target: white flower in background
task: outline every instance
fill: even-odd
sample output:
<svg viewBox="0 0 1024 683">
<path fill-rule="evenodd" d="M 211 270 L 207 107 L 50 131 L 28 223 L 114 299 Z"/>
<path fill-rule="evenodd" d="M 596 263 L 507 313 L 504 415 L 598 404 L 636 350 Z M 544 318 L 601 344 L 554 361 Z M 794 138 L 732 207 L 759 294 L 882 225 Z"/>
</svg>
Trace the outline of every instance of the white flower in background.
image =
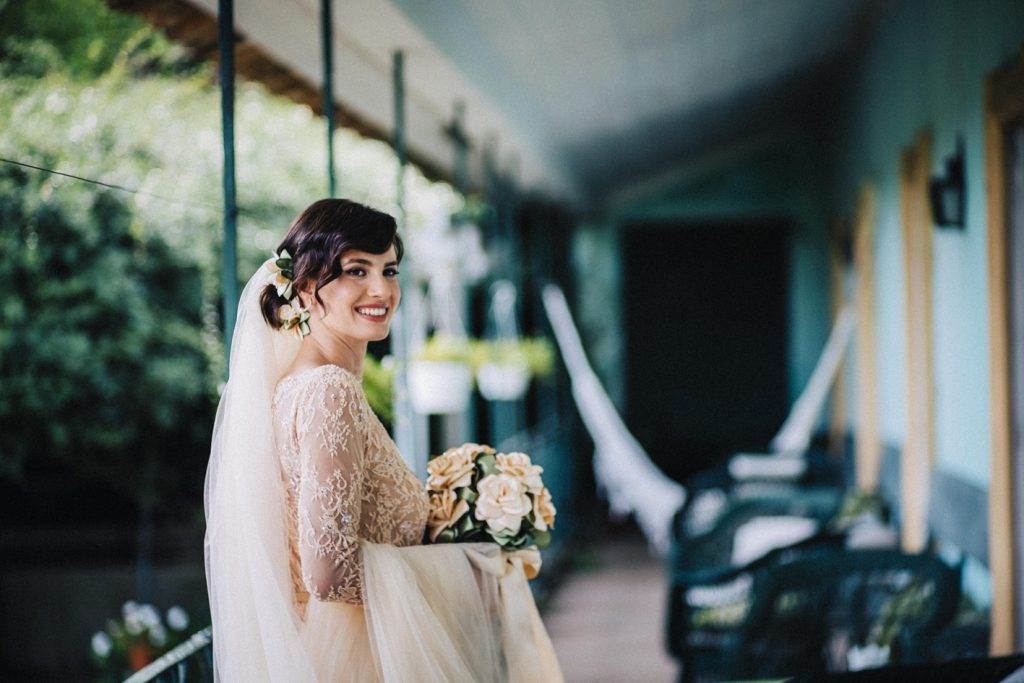
<svg viewBox="0 0 1024 683">
<path fill-rule="evenodd" d="M 134 601 L 129 600 L 124 603 L 122 607 L 122 617 L 127 620 L 131 614 L 132 616 L 138 609 L 139 605 Z"/>
<path fill-rule="evenodd" d="M 542 467 L 533 464 L 529 456 L 521 452 L 513 452 L 508 454 L 500 453 L 496 456 L 498 470 L 504 474 L 519 478 L 524 484 L 529 492 L 533 494 L 539 494 L 544 487 L 540 474 L 544 471 Z"/>
<path fill-rule="evenodd" d="M 477 486 L 479 497 L 476 502 L 475 518 L 486 522 L 492 531 L 510 530 L 514 532 L 519 530 L 523 517 L 529 513 L 532 507 L 525 485 L 519 478 L 505 474 L 492 474 L 481 479 Z"/>
<path fill-rule="evenodd" d="M 167 632 L 164 626 L 159 623 L 149 628 L 149 639 L 152 644 L 158 647 L 163 647 L 167 642 Z"/>
<path fill-rule="evenodd" d="M 124 620 L 126 632 L 131 635 L 140 635 L 145 629 L 145 625 L 142 620 L 138 610 L 137 610 L 130 613 Z"/>
<path fill-rule="evenodd" d="M 168 609 L 166 615 L 166 621 L 168 626 L 172 629 L 178 631 L 184 631 L 188 626 L 189 622 L 189 618 L 186 611 L 181 606 L 175 605 Z"/>
<path fill-rule="evenodd" d="M 92 636 L 91 643 L 91 647 L 94 653 L 99 657 L 105 659 L 111 652 L 113 645 L 111 638 L 107 633 L 101 631 L 96 633 Z"/>
<path fill-rule="evenodd" d="M 144 604 L 139 608 L 138 612 L 140 620 L 146 628 L 152 628 L 161 625 L 161 621 L 159 613 L 152 604 Z"/>
</svg>

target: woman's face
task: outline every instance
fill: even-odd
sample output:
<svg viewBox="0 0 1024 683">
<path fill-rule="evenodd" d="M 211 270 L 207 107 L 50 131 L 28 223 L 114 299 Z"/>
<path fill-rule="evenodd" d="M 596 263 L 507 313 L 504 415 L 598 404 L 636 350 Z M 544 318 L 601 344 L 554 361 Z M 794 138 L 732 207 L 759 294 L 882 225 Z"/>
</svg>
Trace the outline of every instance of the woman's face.
<svg viewBox="0 0 1024 683">
<path fill-rule="evenodd" d="M 388 335 L 391 321 L 401 299 L 396 253 L 393 245 L 384 254 L 374 254 L 357 250 L 350 250 L 342 253 L 342 274 L 319 290 L 319 294 L 323 302 L 322 308 L 312 295 L 312 286 L 303 298 L 311 313 L 311 327 L 322 326 L 332 334 L 367 342 L 385 339 Z"/>
</svg>

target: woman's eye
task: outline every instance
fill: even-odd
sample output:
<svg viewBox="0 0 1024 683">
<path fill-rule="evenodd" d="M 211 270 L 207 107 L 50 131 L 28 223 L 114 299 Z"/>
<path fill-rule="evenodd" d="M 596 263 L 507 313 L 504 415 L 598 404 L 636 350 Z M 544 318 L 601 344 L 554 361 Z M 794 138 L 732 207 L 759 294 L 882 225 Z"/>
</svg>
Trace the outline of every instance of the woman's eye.
<svg viewBox="0 0 1024 683">
<path fill-rule="evenodd" d="M 361 268 L 354 268 L 346 271 L 347 274 L 354 276 L 359 276 L 365 274 L 365 271 Z"/>
<path fill-rule="evenodd" d="M 386 269 L 385 270 L 385 275 L 389 277 L 396 277 L 399 275 L 399 271 L 397 269 L 393 268 L 388 268 Z"/>
</svg>

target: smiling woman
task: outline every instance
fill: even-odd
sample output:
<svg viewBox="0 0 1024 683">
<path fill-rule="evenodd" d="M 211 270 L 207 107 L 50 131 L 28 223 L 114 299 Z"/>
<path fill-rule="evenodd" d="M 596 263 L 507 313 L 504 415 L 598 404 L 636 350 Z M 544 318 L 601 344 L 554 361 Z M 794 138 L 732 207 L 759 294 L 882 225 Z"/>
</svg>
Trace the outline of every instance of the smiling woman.
<svg viewBox="0 0 1024 683">
<path fill-rule="evenodd" d="M 219 680 L 359 681 L 368 680 L 507 680 L 514 682 L 563 680 L 521 566 L 508 566 L 495 544 L 467 543 L 422 546 L 429 510 L 428 495 L 373 412 L 362 390 L 361 373 L 368 342 L 384 339 L 400 296 L 397 267 L 403 252 L 393 217 L 347 200 L 328 199 L 315 202 L 296 219 L 275 255 L 253 275 L 242 294 L 232 340 L 229 377 L 218 408 L 206 485 L 206 557 L 216 672 Z"/>
<path fill-rule="evenodd" d="M 400 301 L 397 267 L 405 252 L 393 216 L 345 199 L 324 199 L 313 203 L 296 218 L 276 253 L 287 257 L 275 273 L 279 280 L 283 274 L 292 286 L 283 286 L 277 281 L 268 284 L 261 294 L 261 309 L 268 324 L 277 329 L 286 326 L 281 310 L 298 296 L 299 309 L 315 313 L 311 329 L 323 329 L 315 337 L 327 343 L 329 337 L 362 337 L 363 344 L 387 337 L 387 322 Z M 373 325 L 364 330 L 367 321 Z"/>
</svg>

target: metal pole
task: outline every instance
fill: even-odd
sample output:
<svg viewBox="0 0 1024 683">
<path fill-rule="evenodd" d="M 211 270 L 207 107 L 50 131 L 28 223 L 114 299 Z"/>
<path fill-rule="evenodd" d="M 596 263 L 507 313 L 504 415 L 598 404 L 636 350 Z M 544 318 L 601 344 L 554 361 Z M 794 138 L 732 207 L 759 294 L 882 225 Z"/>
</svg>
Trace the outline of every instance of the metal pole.
<svg viewBox="0 0 1024 683">
<path fill-rule="evenodd" d="M 409 278 L 410 269 L 402 268 L 399 275 L 405 301 L 396 312 L 391 334 L 392 342 L 391 349 L 395 362 L 395 440 L 401 454 L 412 470 L 421 476 L 426 474 L 427 445 L 425 419 L 415 413 L 411 404 L 408 389 L 408 374 L 411 348 L 414 337 L 416 313 L 415 307 L 421 298 L 416 296 L 415 285 Z M 404 205 L 404 174 L 406 163 L 405 139 L 404 58 L 402 51 L 395 51 L 393 55 L 394 128 L 392 144 L 398 160 L 396 183 L 396 219 L 400 233 L 404 232 L 406 220 Z"/>
<path fill-rule="evenodd" d="M 233 0 L 218 0 L 219 77 L 221 89 L 222 128 L 223 142 L 223 200 L 224 206 L 222 252 L 222 282 L 225 346 L 229 355 L 232 335 L 237 313 L 238 291 L 237 260 L 237 217 L 238 213 L 236 193 L 234 127 L 234 43 Z"/>
<path fill-rule="evenodd" d="M 321 30 L 323 73 L 323 110 L 326 121 L 327 135 L 327 164 L 328 194 L 331 198 L 336 196 L 336 186 L 333 133 L 335 126 L 334 113 L 335 115 L 333 92 L 333 35 L 332 12 L 332 0 L 321 0 Z"/>
<path fill-rule="evenodd" d="M 454 157 L 453 180 L 456 189 L 465 195 L 469 188 L 469 171 L 468 156 L 469 142 L 464 127 L 466 107 L 464 101 L 458 101 L 454 105 L 452 122 L 446 130 L 454 148 Z M 451 419 L 455 422 L 454 428 L 449 430 L 451 434 L 448 440 L 459 440 L 466 442 L 477 440 L 476 398 L 474 394 L 466 411 Z M 463 285 L 461 289 L 461 313 L 467 324 L 468 335 L 473 336 L 472 321 L 472 310 L 469 303 L 470 297 L 466 295 L 468 288 Z"/>
<path fill-rule="evenodd" d="M 469 184 L 468 151 L 469 145 L 464 126 L 466 106 L 464 101 L 459 101 L 454 104 L 453 121 L 450 128 L 450 136 L 455 147 L 454 170 L 453 178 L 456 189 L 463 193 L 468 192 Z"/>
<path fill-rule="evenodd" d="M 393 54 L 392 70 L 394 97 L 394 130 L 393 147 L 398 160 L 398 166 L 396 184 L 397 189 L 396 202 L 398 210 L 398 224 L 400 229 L 404 229 L 405 225 L 404 192 L 404 174 L 407 161 L 405 146 L 405 100 L 404 77 L 404 53 L 400 50 L 396 50 Z"/>
</svg>

